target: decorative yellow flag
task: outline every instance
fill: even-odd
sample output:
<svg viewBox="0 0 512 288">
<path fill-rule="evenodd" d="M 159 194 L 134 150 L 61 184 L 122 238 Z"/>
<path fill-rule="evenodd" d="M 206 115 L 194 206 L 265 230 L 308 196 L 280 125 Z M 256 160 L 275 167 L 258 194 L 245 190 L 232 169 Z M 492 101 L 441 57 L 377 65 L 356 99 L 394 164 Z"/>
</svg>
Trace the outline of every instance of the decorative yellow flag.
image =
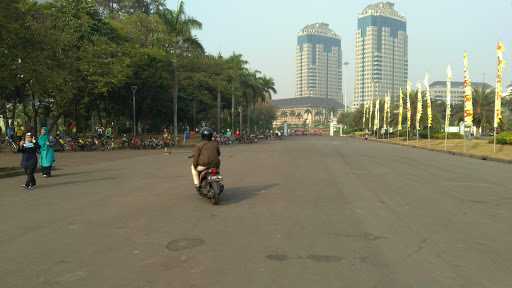
<svg viewBox="0 0 512 288">
<path fill-rule="evenodd" d="M 469 72 L 469 65 L 468 54 L 466 51 L 464 54 L 464 126 L 467 128 L 473 128 L 473 109 L 472 96 L 473 92 L 472 89 L 472 85 Z"/>
<path fill-rule="evenodd" d="M 453 78 L 453 76 L 451 66 L 447 66 L 447 89 L 446 108 L 445 128 L 445 132 L 447 132 L 449 128 L 451 115 L 451 82 Z"/>
<path fill-rule="evenodd" d="M 432 126 L 432 110 L 431 97 L 429 83 L 429 76 L 430 75 L 426 74 L 424 82 L 424 84 L 426 88 L 426 97 L 427 109 L 428 123 L 428 127 L 431 128 Z"/>
<path fill-rule="evenodd" d="M 403 91 L 401 87 L 400 89 L 399 106 L 398 124 L 398 131 L 400 131 L 402 130 L 402 126 L 403 110 Z"/>
<path fill-rule="evenodd" d="M 499 124 L 502 119 L 502 111 L 501 102 L 503 94 L 503 71 L 505 63 L 504 56 L 503 56 L 505 48 L 502 42 L 498 42 L 497 49 L 497 57 L 498 61 L 497 65 L 498 69 L 497 72 L 496 87 L 495 104 L 495 108 L 494 127 L 497 128 Z"/>
<path fill-rule="evenodd" d="M 411 124 L 411 113 L 412 115 L 411 109 L 410 96 L 412 88 L 412 85 L 410 81 L 408 81 L 407 86 L 407 123 L 407 130 L 410 130 Z"/>
<path fill-rule="evenodd" d="M 418 83 L 417 86 L 417 103 L 416 126 L 416 130 L 419 130 L 420 126 L 420 121 L 421 119 L 423 106 L 422 105 L 422 88 L 421 83 Z"/>
</svg>

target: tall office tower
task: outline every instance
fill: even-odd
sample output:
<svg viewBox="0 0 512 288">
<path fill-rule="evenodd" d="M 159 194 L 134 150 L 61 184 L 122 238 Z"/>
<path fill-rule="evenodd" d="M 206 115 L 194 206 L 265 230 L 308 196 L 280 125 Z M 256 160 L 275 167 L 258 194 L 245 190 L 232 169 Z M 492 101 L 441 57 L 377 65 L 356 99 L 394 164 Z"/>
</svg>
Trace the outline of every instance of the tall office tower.
<svg viewBox="0 0 512 288">
<path fill-rule="evenodd" d="M 406 27 L 406 19 L 397 12 L 394 8 L 394 4 L 390 2 L 380 2 L 366 7 L 358 18 L 358 30 L 356 34 L 355 88 L 353 106 L 357 107 L 373 98 L 383 97 L 387 92 L 391 93 L 392 101 L 396 102 L 399 96 L 400 88 L 406 88 L 408 73 L 408 39 Z"/>
<path fill-rule="evenodd" d="M 330 29 L 328 24 L 322 23 L 316 23 L 304 27 L 298 34 L 298 38 L 296 52 L 296 97 L 318 97 L 334 99 L 342 103 L 342 60 L 341 39 L 335 32 Z"/>
</svg>

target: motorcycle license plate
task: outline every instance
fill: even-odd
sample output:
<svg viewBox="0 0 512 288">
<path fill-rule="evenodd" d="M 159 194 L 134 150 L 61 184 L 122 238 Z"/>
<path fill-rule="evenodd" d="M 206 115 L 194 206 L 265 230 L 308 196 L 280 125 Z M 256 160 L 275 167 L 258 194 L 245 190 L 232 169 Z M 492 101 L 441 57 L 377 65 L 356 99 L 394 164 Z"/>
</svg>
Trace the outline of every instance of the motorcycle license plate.
<svg viewBox="0 0 512 288">
<path fill-rule="evenodd" d="M 223 177 L 221 176 L 210 176 L 211 181 L 212 180 L 221 181 L 223 180 Z"/>
</svg>

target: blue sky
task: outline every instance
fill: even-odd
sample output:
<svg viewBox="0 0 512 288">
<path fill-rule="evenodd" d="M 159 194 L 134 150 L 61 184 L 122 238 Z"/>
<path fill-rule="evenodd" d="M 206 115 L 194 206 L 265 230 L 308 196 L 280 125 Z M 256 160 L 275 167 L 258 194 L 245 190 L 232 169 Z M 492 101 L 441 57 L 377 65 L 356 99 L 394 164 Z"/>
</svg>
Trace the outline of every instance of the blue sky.
<svg viewBox="0 0 512 288">
<path fill-rule="evenodd" d="M 208 52 L 228 55 L 234 52 L 242 53 L 249 60 L 252 67 L 261 71 L 275 79 L 278 91 L 276 98 L 294 97 L 295 77 L 295 49 L 297 32 L 305 25 L 315 22 L 326 22 L 341 36 L 344 60 L 352 63 L 345 74 L 349 100 L 351 100 L 353 93 L 354 58 L 355 50 L 354 44 L 358 13 L 368 5 L 377 1 L 359 0 L 317 0 L 313 1 L 297 0 L 186 0 L 186 9 L 189 15 L 193 16 L 203 23 L 204 29 L 197 33 Z M 496 72 L 496 43 L 499 39 L 505 43 L 507 64 L 505 75 L 505 84 L 510 82 L 512 70 L 512 0 L 430 0 L 426 1 L 410 0 L 395 1 L 397 10 L 407 18 L 409 41 L 409 78 L 415 82 L 423 79 L 427 71 L 431 76 L 431 80 L 445 80 L 446 65 L 452 64 L 455 79 L 459 81 L 462 77 L 463 52 L 467 50 L 470 56 L 470 68 L 473 81 L 482 81 L 484 74 L 487 82 L 494 83 Z M 177 0 L 167 0 L 168 7 L 175 7 Z"/>
</svg>

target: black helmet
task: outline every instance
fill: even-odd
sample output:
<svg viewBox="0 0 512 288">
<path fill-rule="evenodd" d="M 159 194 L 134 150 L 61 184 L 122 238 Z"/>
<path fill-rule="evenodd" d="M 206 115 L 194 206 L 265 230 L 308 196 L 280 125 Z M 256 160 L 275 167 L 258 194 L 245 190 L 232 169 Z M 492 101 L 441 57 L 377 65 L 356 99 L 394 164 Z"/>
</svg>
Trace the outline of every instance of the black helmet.
<svg viewBox="0 0 512 288">
<path fill-rule="evenodd" d="M 211 141 L 213 137 L 214 132 L 213 131 L 211 128 L 203 128 L 201 131 L 201 139 L 207 141 Z"/>
</svg>

